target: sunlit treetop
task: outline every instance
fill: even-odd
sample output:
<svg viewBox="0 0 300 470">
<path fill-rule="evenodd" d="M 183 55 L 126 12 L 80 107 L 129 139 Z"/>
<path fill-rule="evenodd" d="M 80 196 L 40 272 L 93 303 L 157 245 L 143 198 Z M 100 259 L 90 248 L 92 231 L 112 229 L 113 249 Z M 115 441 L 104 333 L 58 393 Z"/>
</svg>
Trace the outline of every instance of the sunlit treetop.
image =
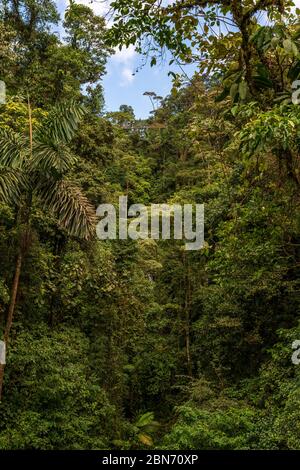
<svg viewBox="0 0 300 470">
<path fill-rule="evenodd" d="M 166 46 L 185 60 L 188 52 L 192 54 L 193 48 L 201 46 L 201 42 L 210 34 L 225 32 L 229 30 L 238 30 L 243 31 L 248 24 L 259 14 L 265 12 L 270 19 L 279 19 L 284 15 L 289 15 L 294 2 L 290 0 L 246 0 L 242 1 L 232 0 L 211 0 L 207 1 L 201 0 L 116 0 L 111 3 L 114 14 L 114 23 L 111 29 L 111 40 L 116 46 L 121 43 L 126 45 L 135 44 L 151 53 L 152 49 Z"/>
<path fill-rule="evenodd" d="M 182 0 L 172 1 L 150 0 L 114 0 L 112 4 L 114 22 L 109 32 L 109 42 L 114 45 L 135 45 L 136 49 L 147 57 L 153 66 L 163 58 L 165 49 L 169 50 L 173 56 L 170 65 L 175 61 L 180 64 L 197 63 L 201 73 L 217 72 L 222 74 L 235 72 L 237 76 L 226 84 L 227 95 L 232 85 L 237 89 L 231 92 L 240 90 L 240 96 L 244 99 L 248 93 L 255 94 L 257 87 L 272 88 L 283 92 L 285 83 L 279 88 L 272 81 L 272 73 L 274 66 L 275 55 L 288 55 L 284 66 L 287 70 L 300 59 L 297 41 L 299 26 L 297 22 L 299 11 L 294 14 L 294 2 L 290 0 L 246 0 L 242 1 L 232 0 Z M 285 70 L 281 71 L 285 76 Z"/>
</svg>

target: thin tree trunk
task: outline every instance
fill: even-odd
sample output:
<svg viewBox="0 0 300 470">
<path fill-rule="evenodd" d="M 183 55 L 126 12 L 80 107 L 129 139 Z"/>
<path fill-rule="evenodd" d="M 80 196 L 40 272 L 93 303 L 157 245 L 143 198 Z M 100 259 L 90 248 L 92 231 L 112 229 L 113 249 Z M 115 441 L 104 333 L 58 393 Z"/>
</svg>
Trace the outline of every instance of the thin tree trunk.
<svg viewBox="0 0 300 470">
<path fill-rule="evenodd" d="M 190 347 L 191 349 L 190 326 L 190 309 L 191 289 L 190 268 L 189 261 L 186 257 L 185 252 L 183 256 L 184 262 L 184 267 L 186 271 L 185 284 L 185 292 L 184 311 L 185 317 L 184 321 L 185 337 L 186 360 L 186 364 L 188 376 L 192 377 L 192 365 L 191 352 Z"/>
<path fill-rule="evenodd" d="M 190 317 L 188 309 L 186 307 L 186 313 L 185 311 L 186 316 L 185 323 L 185 334 L 186 352 L 187 368 L 188 374 L 191 378 L 192 376 L 192 365 L 190 347 L 190 324 L 189 326 L 190 321 Z"/>
<path fill-rule="evenodd" d="M 4 336 L 4 341 L 7 347 L 10 332 L 13 320 L 15 309 L 20 277 L 22 262 L 22 255 L 23 254 L 19 253 L 17 258 L 16 265 L 12 289 L 11 298 L 9 307 Z M 5 365 L 1 363 L 0 368 L 0 402 L 2 398 L 2 392 L 4 375 L 4 371 Z"/>
<path fill-rule="evenodd" d="M 5 330 L 4 335 L 4 341 L 7 349 L 10 332 L 12 326 L 13 320 L 16 304 L 20 278 L 23 256 L 26 252 L 26 248 L 29 247 L 24 248 L 24 240 L 23 238 L 19 252 L 17 258 L 15 272 L 14 277 L 9 308 L 7 317 Z M 33 147 L 33 136 L 32 117 L 32 113 L 29 94 L 27 95 L 28 103 L 28 108 L 29 130 L 30 154 L 32 159 Z M 2 398 L 2 394 L 4 375 L 5 365 L 0 363 L 0 402 Z M 28 206 L 29 210 L 26 222 L 27 228 L 29 228 L 29 215 L 31 204 L 31 198 L 32 196 L 30 192 L 29 197 L 29 202 Z M 26 244 L 28 246 L 28 239 Z M 28 232 L 25 234 L 28 235 Z"/>
<path fill-rule="evenodd" d="M 2 391 L 3 383 L 4 373 L 4 369 L 5 365 L 4 364 L 0 364 L 0 403 L 2 399 Z"/>
<path fill-rule="evenodd" d="M 19 253 L 17 258 L 16 267 L 13 283 L 11 298 L 8 314 L 7 319 L 5 332 L 4 339 L 7 344 L 8 341 L 12 323 L 15 309 L 20 277 L 22 262 L 22 255 L 23 254 Z"/>
</svg>

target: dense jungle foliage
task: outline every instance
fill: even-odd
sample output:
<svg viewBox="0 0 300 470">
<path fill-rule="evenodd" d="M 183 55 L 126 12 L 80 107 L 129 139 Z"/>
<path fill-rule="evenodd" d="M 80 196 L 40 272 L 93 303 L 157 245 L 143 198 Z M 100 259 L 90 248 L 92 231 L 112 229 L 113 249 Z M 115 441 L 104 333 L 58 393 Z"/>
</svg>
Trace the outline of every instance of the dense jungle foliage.
<svg viewBox="0 0 300 470">
<path fill-rule="evenodd" d="M 0 79 L 6 83 L 7 101 L 0 105 L 0 332 L 7 345 L 7 364 L 1 366 L 0 449 L 300 449 L 300 367 L 292 363 L 292 342 L 300 339 L 300 223 L 299 200 L 300 174 L 300 81 L 300 26 L 294 2 L 282 0 L 204 1 L 115 0 L 111 5 L 115 19 L 110 27 L 88 7 L 70 0 L 64 19 L 60 20 L 54 0 L 0 0 Z M 101 203 L 117 203 L 120 195 L 127 195 L 130 203 L 205 203 L 205 247 L 198 251 L 185 251 L 183 241 L 127 240 L 100 241 L 95 237 L 96 207 Z M 154 66 L 171 53 L 171 62 L 195 64 L 196 73 L 190 81 L 176 74 L 170 95 L 162 99 L 148 92 L 156 108 L 148 120 L 137 120 L 131 107 L 125 104 L 117 112 L 105 113 L 101 80 L 114 47 L 133 44 Z M 64 37 L 60 39 L 55 30 L 59 21 L 63 21 Z"/>
</svg>

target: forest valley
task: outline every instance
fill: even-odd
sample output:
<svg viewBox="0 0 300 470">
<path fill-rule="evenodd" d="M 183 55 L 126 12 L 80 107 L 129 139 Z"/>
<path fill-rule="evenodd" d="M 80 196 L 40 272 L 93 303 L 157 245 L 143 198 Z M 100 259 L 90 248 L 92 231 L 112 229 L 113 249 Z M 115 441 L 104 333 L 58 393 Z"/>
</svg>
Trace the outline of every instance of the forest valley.
<svg viewBox="0 0 300 470">
<path fill-rule="evenodd" d="M 64 17 L 62 39 L 54 31 L 59 19 L 56 2 L 50 0 L 0 0 L 0 80 L 6 84 L 6 102 L 0 105 L 0 337 L 7 347 L 6 364 L 0 365 L 0 449 L 300 449 L 300 367 L 292 362 L 293 342 L 300 339 L 300 224 L 299 201 L 300 171 L 300 106 L 292 102 L 293 85 L 300 77 L 300 12 L 290 0 L 176 0 L 164 3 L 158 0 L 116 0 L 111 3 L 113 18 L 108 24 L 89 7 L 70 0 Z M 98 240 L 95 233 L 97 205 L 106 203 L 117 205 L 120 196 L 128 196 L 128 204 L 205 204 L 205 246 L 199 251 L 185 251 L 184 240 Z M 125 104 L 117 111 L 106 113 L 101 82 L 108 59 L 116 47 L 132 46 L 154 67 L 171 55 L 170 64 L 194 64 L 196 72 L 191 79 L 173 72 L 173 88 L 164 99 L 145 89 L 155 106 L 148 120 L 136 119 L 132 108 Z"/>
</svg>

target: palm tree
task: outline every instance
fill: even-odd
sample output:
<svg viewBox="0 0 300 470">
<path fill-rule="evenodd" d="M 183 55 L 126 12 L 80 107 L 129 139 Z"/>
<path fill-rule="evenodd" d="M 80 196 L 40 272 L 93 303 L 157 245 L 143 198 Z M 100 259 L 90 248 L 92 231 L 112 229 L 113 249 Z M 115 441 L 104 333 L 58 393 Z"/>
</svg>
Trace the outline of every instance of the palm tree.
<svg viewBox="0 0 300 470">
<path fill-rule="evenodd" d="M 159 422 L 155 421 L 153 412 L 147 412 L 142 415 L 138 417 L 138 418 L 134 424 L 139 442 L 145 446 L 153 446 L 153 440 L 151 434 L 156 433 L 160 425 Z"/>
<path fill-rule="evenodd" d="M 10 130 L 0 129 L 0 200 L 14 206 L 20 235 L 18 241 L 15 270 L 4 334 L 4 344 L 8 344 L 9 337 L 14 315 L 22 265 L 30 244 L 30 213 L 33 202 L 40 205 L 44 211 L 51 211 L 55 216 L 60 227 L 66 229 L 70 235 L 88 240 L 94 236 L 95 226 L 95 213 L 94 209 L 78 187 L 67 176 L 77 160 L 68 147 L 85 113 L 84 108 L 75 103 L 61 104 L 52 109 L 44 120 L 33 130 L 30 103 L 28 98 L 29 130 L 26 134 L 18 134 Z M 0 367 L 0 399 L 1 401 L 4 370 L 3 363 Z"/>
</svg>

